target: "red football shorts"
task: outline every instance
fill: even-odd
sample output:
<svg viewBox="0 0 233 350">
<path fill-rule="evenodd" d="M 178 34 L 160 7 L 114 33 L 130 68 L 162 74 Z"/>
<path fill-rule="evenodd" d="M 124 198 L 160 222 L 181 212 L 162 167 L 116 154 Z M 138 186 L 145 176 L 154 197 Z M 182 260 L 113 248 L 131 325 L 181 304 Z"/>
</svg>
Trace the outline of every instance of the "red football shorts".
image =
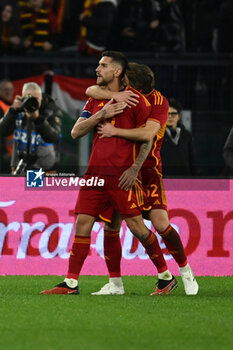
<svg viewBox="0 0 233 350">
<path fill-rule="evenodd" d="M 150 167 L 146 167 L 141 169 L 142 182 L 143 188 L 146 194 L 148 203 L 149 203 L 148 207 L 145 207 L 147 210 L 149 206 L 150 209 L 162 209 L 167 210 L 167 201 L 165 192 L 163 182 L 162 176 L 157 172 L 156 168 Z"/>
<path fill-rule="evenodd" d="M 137 182 L 133 188 L 129 191 L 122 190 L 118 187 L 119 181 L 118 177 L 106 176 L 100 176 L 104 181 L 104 186 L 96 186 L 92 187 L 84 186 L 80 188 L 75 208 L 75 214 L 86 214 L 97 218 L 110 223 L 114 209 L 118 211 L 123 217 L 132 217 L 136 216 L 141 215 L 142 210 L 145 203 L 145 194 L 140 183 Z M 86 179 L 91 177 L 91 175 L 86 175 L 84 178 Z"/>
</svg>

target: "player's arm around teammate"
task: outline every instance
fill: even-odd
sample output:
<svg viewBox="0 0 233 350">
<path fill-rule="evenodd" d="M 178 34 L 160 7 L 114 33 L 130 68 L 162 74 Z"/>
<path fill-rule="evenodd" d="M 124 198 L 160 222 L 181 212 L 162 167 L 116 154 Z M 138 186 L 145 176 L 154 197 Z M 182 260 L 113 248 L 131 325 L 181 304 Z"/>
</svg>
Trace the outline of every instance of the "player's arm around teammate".
<svg viewBox="0 0 233 350">
<path fill-rule="evenodd" d="M 86 92 L 85 92 L 88 97 L 91 97 L 97 100 L 105 100 L 103 99 L 109 100 L 113 98 L 116 102 L 125 102 L 129 108 L 136 105 L 138 103 L 138 99 L 139 95 L 130 90 L 127 90 L 116 92 L 108 90 L 106 87 L 101 87 L 97 85 L 94 85 L 87 88 Z"/>
<path fill-rule="evenodd" d="M 80 117 L 76 122 L 74 126 L 71 131 L 71 135 L 73 139 L 76 139 L 81 137 L 85 135 L 91 131 L 96 125 L 102 122 L 106 119 L 111 118 L 116 115 L 122 113 L 124 109 L 127 105 L 123 102 L 114 103 L 113 99 L 111 99 L 101 110 L 97 112 L 89 118 L 87 119 Z"/>
<path fill-rule="evenodd" d="M 148 120 L 146 124 L 143 128 L 127 129 L 115 128 L 112 123 L 107 123 L 103 124 L 98 127 L 98 133 L 100 134 L 100 138 L 107 137 L 122 137 L 127 139 L 131 141 L 137 141 L 141 142 L 146 141 L 151 141 L 155 136 L 159 130 L 161 126 L 160 124 L 154 121 Z M 121 91 L 119 92 L 115 92 L 111 91 L 106 88 L 101 87 L 97 85 L 94 85 L 87 88 L 86 92 L 87 96 L 92 98 L 101 100 L 104 99 L 114 99 L 118 102 L 125 102 L 128 107 L 135 106 L 136 103 L 138 103 L 138 98 L 137 100 L 138 95 L 130 90 Z"/>
<path fill-rule="evenodd" d="M 159 130 L 161 126 L 160 124 L 154 121 L 150 120 L 148 120 L 145 126 L 140 128 L 128 129 L 117 128 L 112 125 L 105 124 L 98 127 L 98 132 L 100 136 L 101 134 L 100 138 L 109 137 L 120 137 L 125 138 L 131 141 L 138 141 L 136 142 L 145 141 L 149 141 L 153 140 Z"/>
</svg>

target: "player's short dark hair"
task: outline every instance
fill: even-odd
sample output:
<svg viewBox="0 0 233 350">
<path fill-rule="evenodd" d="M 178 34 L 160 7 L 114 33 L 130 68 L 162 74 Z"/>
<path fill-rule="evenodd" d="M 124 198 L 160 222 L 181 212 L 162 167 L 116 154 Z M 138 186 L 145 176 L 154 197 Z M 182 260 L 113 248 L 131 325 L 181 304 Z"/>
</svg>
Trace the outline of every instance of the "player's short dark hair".
<svg viewBox="0 0 233 350">
<path fill-rule="evenodd" d="M 108 50 L 102 53 L 102 57 L 106 56 L 112 58 L 112 61 L 116 62 L 121 66 L 122 70 L 122 72 L 120 78 L 123 78 L 126 72 L 126 71 L 128 64 L 127 58 L 126 58 L 124 54 L 118 51 L 114 51 Z"/>
<path fill-rule="evenodd" d="M 178 101 L 174 98 L 170 98 L 168 99 L 169 105 L 169 106 L 175 109 L 176 109 L 179 114 L 181 113 L 181 107 L 182 109 L 180 102 Z"/>
<path fill-rule="evenodd" d="M 126 74 L 129 80 L 131 86 L 144 94 L 148 94 L 149 93 L 153 90 L 155 82 L 154 78 L 154 74 L 153 72 L 147 65 L 130 62 L 127 69 Z"/>
</svg>

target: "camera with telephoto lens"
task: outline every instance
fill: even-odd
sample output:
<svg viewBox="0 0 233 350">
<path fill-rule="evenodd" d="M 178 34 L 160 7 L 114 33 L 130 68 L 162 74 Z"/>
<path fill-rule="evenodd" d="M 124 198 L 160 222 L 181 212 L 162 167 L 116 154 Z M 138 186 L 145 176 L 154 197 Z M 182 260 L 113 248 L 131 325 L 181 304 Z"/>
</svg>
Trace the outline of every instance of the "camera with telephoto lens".
<svg viewBox="0 0 233 350">
<path fill-rule="evenodd" d="M 19 109 L 20 112 L 25 110 L 30 113 L 32 113 L 39 109 L 39 105 L 38 100 L 34 97 L 30 95 L 27 95 L 21 99 L 22 104 L 20 108 Z"/>
</svg>

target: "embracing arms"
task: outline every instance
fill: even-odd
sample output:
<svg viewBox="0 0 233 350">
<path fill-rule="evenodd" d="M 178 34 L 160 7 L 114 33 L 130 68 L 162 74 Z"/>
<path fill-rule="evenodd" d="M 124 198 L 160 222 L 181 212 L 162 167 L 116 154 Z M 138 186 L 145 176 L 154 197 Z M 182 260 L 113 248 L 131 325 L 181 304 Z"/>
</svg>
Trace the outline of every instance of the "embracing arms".
<svg viewBox="0 0 233 350">
<path fill-rule="evenodd" d="M 126 105 L 124 102 L 114 103 L 112 98 L 101 110 L 97 112 L 93 115 L 88 118 L 88 119 L 80 117 L 76 122 L 71 131 L 71 135 L 73 139 L 79 138 L 85 135 L 91 131 L 95 126 L 106 119 L 111 118 L 116 115 L 122 113 Z"/>
<path fill-rule="evenodd" d="M 119 137 L 138 142 L 143 141 L 149 141 L 153 139 L 159 130 L 161 126 L 160 124 L 154 121 L 148 120 L 145 126 L 143 127 L 131 129 L 127 129 L 117 128 L 112 125 L 113 124 L 108 124 L 99 126 L 98 131 L 98 132 L 101 136 L 100 135 L 101 138 L 108 137 Z"/>
<path fill-rule="evenodd" d="M 86 95 L 95 99 L 100 100 L 106 99 L 106 100 L 114 98 L 113 99 L 117 102 L 125 102 L 128 107 L 131 108 L 131 107 L 136 105 L 139 101 L 138 99 L 139 95 L 138 95 L 131 90 L 126 90 L 118 92 L 115 92 L 108 90 L 108 88 L 97 86 L 99 85 L 95 85 L 88 87 L 86 91 Z"/>
<path fill-rule="evenodd" d="M 159 130 L 161 126 L 158 122 L 148 120 L 145 126 L 140 128 L 128 129 L 115 128 L 112 124 L 108 123 L 99 126 L 98 132 L 101 136 L 99 137 L 120 137 L 125 138 L 131 141 L 143 142 L 140 147 L 139 153 L 134 163 L 125 171 L 124 171 L 119 180 L 119 187 L 123 189 L 128 190 L 133 186 L 137 178 L 139 172 L 144 162 L 149 154 L 152 147 L 154 138 Z"/>
</svg>

